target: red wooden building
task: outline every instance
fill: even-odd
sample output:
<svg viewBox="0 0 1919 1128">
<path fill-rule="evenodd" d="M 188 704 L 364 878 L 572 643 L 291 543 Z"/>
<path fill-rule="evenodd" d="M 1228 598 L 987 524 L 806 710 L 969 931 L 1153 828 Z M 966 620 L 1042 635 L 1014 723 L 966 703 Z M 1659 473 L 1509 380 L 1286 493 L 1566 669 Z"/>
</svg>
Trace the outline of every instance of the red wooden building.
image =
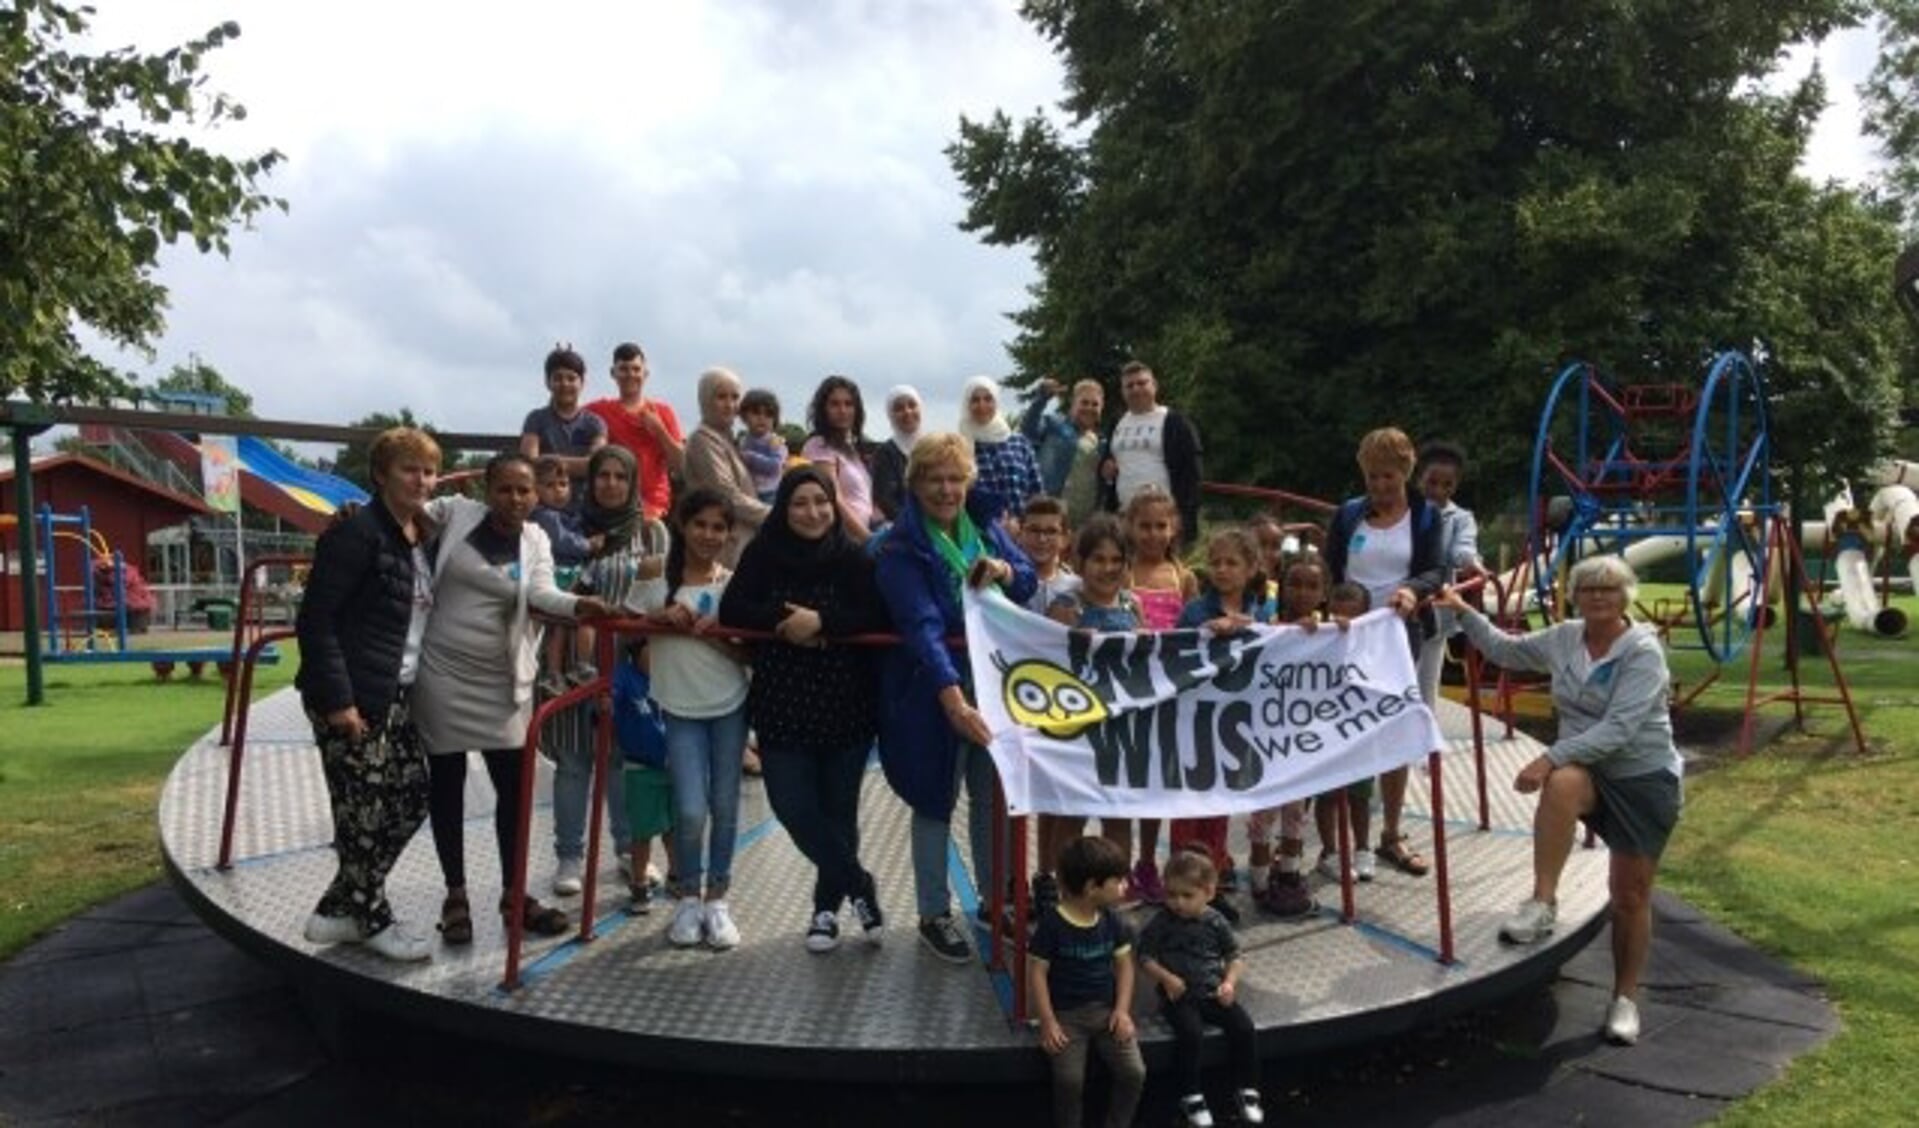
<svg viewBox="0 0 1919 1128">
<path fill-rule="evenodd" d="M 130 563 L 145 570 L 148 563 L 148 538 L 154 531 L 176 526 L 192 517 L 214 512 L 199 499 L 169 490 L 85 455 L 62 453 L 35 458 L 32 467 L 34 505 L 50 504 L 57 514 L 77 514 L 83 505 L 89 508 L 93 528 Z M 15 631 L 22 629 L 19 564 L 20 536 L 32 535 L 30 514 L 16 524 L 0 519 L 0 630 Z M 57 544 L 59 577 L 63 583 L 76 582 L 87 562 L 78 544 L 61 537 Z M 0 514 L 12 514 L 15 503 L 12 468 L 0 469 Z"/>
</svg>

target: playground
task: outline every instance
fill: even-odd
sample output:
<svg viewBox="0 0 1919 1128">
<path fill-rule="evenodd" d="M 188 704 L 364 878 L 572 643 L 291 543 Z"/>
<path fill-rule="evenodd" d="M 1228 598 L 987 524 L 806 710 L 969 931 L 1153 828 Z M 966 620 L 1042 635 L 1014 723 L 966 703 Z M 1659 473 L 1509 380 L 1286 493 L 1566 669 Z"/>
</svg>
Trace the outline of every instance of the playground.
<svg viewBox="0 0 1919 1128">
<path fill-rule="evenodd" d="M 1895 573 L 1907 570 L 1912 508 L 1884 492 L 1905 489 L 1905 464 L 1889 464 L 1872 507 L 1829 506 L 1819 568 L 1811 568 L 1768 479 L 1768 440 L 1756 375 L 1728 356 L 1710 369 L 1702 397 L 1647 395 L 1581 367 L 1562 374 L 1542 417 L 1526 551 L 1487 584 L 1489 606 L 1516 624 L 1563 615 L 1563 575 L 1581 555 L 1621 550 L 1647 571 L 1677 562 L 1679 579 L 1644 586 L 1637 614 L 1660 624 L 1668 640 L 1686 751 L 1698 774 L 1668 869 L 1674 889 L 1832 988 L 1847 1029 L 1778 1084 L 1731 1108 L 1734 1118 L 1791 1124 L 1814 1108 L 1831 1119 L 1831 1085 L 1855 1092 L 1861 1117 L 1903 1099 L 1872 1065 L 1918 1048 L 1906 1004 L 1914 998 L 1913 970 L 1898 957 L 1915 925 L 1892 899 L 1916 776 L 1918 662 L 1899 629 L 1916 607 Z M 91 833 L 131 810 L 144 823 L 159 796 L 165 869 L 197 916 L 295 981 L 334 997 L 333 1020 L 360 1010 L 529 1047 L 561 1022 L 568 1052 L 592 1059 L 766 1077 L 817 1076 L 825 1061 L 845 1081 L 992 1079 L 1002 1084 L 1036 1084 L 1036 1061 L 1022 1032 L 1016 949 L 981 933 L 986 989 L 940 987 L 945 1026 L 873 1029 L 868 1021 L 927 989 L 906 959 L 863 986 L 832 978 L 817 985 L 834 1000 L 864 999 L 832 1022 L 776 1032 L 721 1020 L 688 1038 L 684 1020 L 654 1029 L 641 1008 L 580 1013 L 609 969 L 657 989 L 720 990 L 697 967 L 632 944 L 641 931 L 611 903 L 581 925 L 594 949 L 534 948 L 522 966 L 519 936 L 506 932 L 424 977 L 308 950 L 292 936 L 279 892 L 315 885 L 313 866 L 327 864 L 324 790 L 297 751 L 308 741 L 280 671 L 253 669 L 279 636 L 250 607 L 253 586 L 243 587 L 226 661 L 249 654 L 224 706 L 232 723 L 193 725 L 190 711 L 136 711 L 149 728 L 103 750 L 104 733 L 127 727 L 128 711 L 108 703 L 136 685 L 69 662 L 86 648 L 52 649 L 53 683 L 80 707 L 18 712 L 21 733 L 53 713 L 71 728 L 30 734 L 34 751 L 0 768 L 41 786 L 12 793 L 2 858 L 32 858 L 8 883 L 37 892 L 11 907 L 0 950 L 11 951 L 78 908 L 155 876 L 151 851 Z M 1486 944 L 1488 915 L 1526 879 L 1527 812 L 1503 791 L 1470 827 L 1475 757 L 1500 781 L 1537 748 L 1524 733 L 1487 734 L 1526 690 L 1480 670 L 1468 654 L 1454 697 L 1494 705 L 1484 718 L 1451 702 L 1440 707 L 1452 745 L 1442 773 L 1415 785 L 1413 805 L 1434 827 L 1458 822 L 1460 941 L 1455 945 L 1442 851 L 1436 935 L 1429 891 L 1378 883 L 1363 914 L 1327 908 L 1307 932 L 1267 924 L 1248 934 L 1262 955 L 1252 974 L 1265 1050 L 1293 1059 L 1407 1038 L 1434 1021 L 1459 1022 L 1549 978 L 1599 927 L 1604 899 L 1580 858 L 1568 873 L 1565 944 L 1516 955 Z M 126 577 L 82 523 L 74 538 L 105 577 L 115 630 L 97 652 L 126 654 Z M 735 957 L 748 996 L 795 990 L 802 979 L 780 954 Z M 762 886 L 783 887 L 798 879 L 776 841 L 743 863 Z M 432 895 L 429 861 L 416 851 L 395 875 L 396 899 Z M 106 803 L 61 818 L 60 797 L 81 789 Z M 1645 420 L 1689 420 L 1679 439 L 1648 437 Z M 42 519 L 45 558 L 58 561 L 61 522 Z M 1781 719 L 1800 722 L 1781 735 L 1752 723 L 1762 709 Z M 873 810 L 875 838 L 899 847 L 899 829 Z M 100 591 L 80 585 L 88 623 L 101 620 Z M 1568 397 L 1581 401 L 1570 428 L 1556 414 Z M 69 766 L 42 750 L 87 747 Z M 249 750 L 256 765 L 243 786 L 237 768 Z M 92 866 L 57 855 L 90 849 Z M 211 706 L 211 684 L 189 700 Z M 1456 807 L 1441 806 L 1440 774 Z M 835 1010 L 824 996 L 805 1013 Z M 100 862 L 125 849 L 127 865 Z"/>
</svg>

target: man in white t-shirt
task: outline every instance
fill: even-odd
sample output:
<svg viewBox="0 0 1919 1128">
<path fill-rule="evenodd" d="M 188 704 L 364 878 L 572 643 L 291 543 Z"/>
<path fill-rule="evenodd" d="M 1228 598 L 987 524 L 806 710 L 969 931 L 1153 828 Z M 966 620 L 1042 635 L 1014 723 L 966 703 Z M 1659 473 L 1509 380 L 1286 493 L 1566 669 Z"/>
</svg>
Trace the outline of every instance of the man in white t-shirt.
<svg viewBox="0 0 1919 1128">
<path fill-rule="evenodd" d="M 1143 362 L 1131 361 L 1121 369 L 1121 393 L 1128 410 L 1114 424 L 1108 436 L 1109 455 L 1101 469 L 1106 485 L 1106 508 L 1118 511 L 1144 487 L 1154 486 L 1171 494 L 1180 512 L 1182 545 L 1189 546 L 1197 539 L 1201 444 L 1195 428 L 1184 415 L 1158 403 L 1156 377 Z"/>
</svg>

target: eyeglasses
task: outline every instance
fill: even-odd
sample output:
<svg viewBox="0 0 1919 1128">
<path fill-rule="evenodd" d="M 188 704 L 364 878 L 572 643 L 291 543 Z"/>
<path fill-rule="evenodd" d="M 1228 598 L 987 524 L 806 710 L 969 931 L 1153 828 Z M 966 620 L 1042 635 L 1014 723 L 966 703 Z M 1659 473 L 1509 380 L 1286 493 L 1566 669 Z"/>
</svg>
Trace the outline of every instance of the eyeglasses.
<svg viewBox="0 0 1919 1128">
<path fill-rule="evenodd" d="M 1620 586 L 1583 585 L 1574 592 L 1574 597 L 1589 595 L 1614 595 L 1623 593 L 1625 589 Z"/>
</svg>

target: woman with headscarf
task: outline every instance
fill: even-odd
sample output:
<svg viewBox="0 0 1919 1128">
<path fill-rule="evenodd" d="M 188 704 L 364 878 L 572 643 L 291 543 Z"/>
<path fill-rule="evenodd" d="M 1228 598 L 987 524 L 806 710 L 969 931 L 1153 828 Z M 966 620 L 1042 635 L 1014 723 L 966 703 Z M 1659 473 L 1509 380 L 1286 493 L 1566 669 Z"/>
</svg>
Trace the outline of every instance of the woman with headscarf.
<svg viewBox="0 0 1919 1128">
<path fill-rule="evenodd" d="M 831 477 L 817 466 L 800 466 L 785 474 L 762 532 L 747 547 L 720 603 L 719 618 L 726 626 L 774 632 L 776 639 L 754 644 L 747 714 L 759 740 L 766 796 L 781 824 L 817 872 L 805 946 L 820 955 L 838 946 L 840 906 L 847 901 L 868 942 L 879 943 L 883 922 L 874 879 L 859 858 L 858 797 L 876 724 L 870 647 L 827 645 L 827 639 L 885 629 L 888 619 L 875 587 L 872 562 L 847 534 Z"/>
<path fill-rule="evenodd" d="M 807 409 L 810 435 L 802 449 L 802 458 L 824 470 L 834 483 L 838 509 L 845 522 L 847 535 L 861 545 L 868 539 L 873 522 L 872 478 L 861 449 L 865 416 L 859 388 L 849 377 L 829 374 L 818 387 Z"/>
<path fill-rule="evenodd" d="M 1028 437 L 1013 430 L 999 410 L 1000 388 L 989 376 L 979 375 L 968 379 L 963 386 L 960 433 L 972 441 L 978 476 L 975 488 L 996 497 L 1006 514 L 1016 518 L 1022 516 L 1027 500 L 1045 491 L 1036 454 Z"/>
<path fill-rule="evenodd" d="M 889 389 L 885 398 L 885 408 L 892 433 L 889 441 L 879 445 L 872 459 L 872 487 L 874 507 L 888 523 L 896 520 L 905 500 L 905 472 L 908 459 L 920 433 L 924 400 L 914 387 L 902 384 Z"/>
<path fill-rule="evenodd" d="M 744 544 L 754 536 L 768 512 L 768 506 L 759 499 L 750 473 L 733 438 L 733 431 L 745 389 L 739 377 L 729 369 L 715 366 L 702 373 L 697 388 L 702 423 L 685 442 L 684 483 L 688 489 L 705 487 L 716 491 L 727 499 L 734 519 L 723 561 L 729 568 L 736 565 Z"/>
<path fill-rule="evenodd" d="M 595 451 L 588 461 L 587 488 L 582 511 L 588 530 L 604 537 L 601 551 L 582 566 L 574 591 L 594 595 L 609 606 L 621 606 L 635 581 L 660 577 L 670 540 L 664 525 L 643 516 L 637 459 L 626 448 L 610 444 Z M 547 723 L 542 732 L 542 747 L 554 762 L 553 819 L 557 865 L 552 887 L 556 895 L 575 896 L 582 890 L 587 811 L 594 756 L 594 734 L 590 709 L 568 710 Z M 623 867 L 630 853 L 630 837 L 622 775 L 617 770 L 609 773 L 606 798 L 614 845 Z M 591 649 L 582 643 L 562 647 L 573 669 L 547 672 L 576 682 L 592 676 Z M 582 628 L 560 625 L 552 629 L 574 631 Z M 627 875 L 631 883 L 645 875 Z"/>
</svg>

